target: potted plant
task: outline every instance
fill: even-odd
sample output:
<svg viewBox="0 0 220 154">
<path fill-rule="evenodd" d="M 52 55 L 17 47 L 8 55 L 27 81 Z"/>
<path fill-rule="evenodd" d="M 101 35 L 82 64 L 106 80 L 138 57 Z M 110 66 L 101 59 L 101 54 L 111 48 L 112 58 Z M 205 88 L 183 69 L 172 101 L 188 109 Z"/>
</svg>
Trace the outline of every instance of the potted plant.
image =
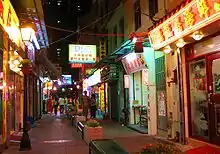
<svg viewBox="0 0 220 154">
<path fill-rule="evenodd" d="M 92 140 L 101 139 L 103 139 L 103 127 L 101 127 L 99 122 L 95 120 L 91 119 L 85 123 L 84 132 L 84 139 L 87 144 Z"/>
<path fill-rule="evenodd" d="M 159 143 L 155 143 L 157 144 L 148 144 L 141 150 L 140 154 L 179 154 L 183 153 L 174 145 L 170 144 Z"/>
<path fill-rule="evenodd" d="M 29 74 L 30 73 L 32 69 L 31 62 L 29 59 L 23 59 L 20 63 L 20 67 L 23 73 L 25 74 Z"/>
</svg>

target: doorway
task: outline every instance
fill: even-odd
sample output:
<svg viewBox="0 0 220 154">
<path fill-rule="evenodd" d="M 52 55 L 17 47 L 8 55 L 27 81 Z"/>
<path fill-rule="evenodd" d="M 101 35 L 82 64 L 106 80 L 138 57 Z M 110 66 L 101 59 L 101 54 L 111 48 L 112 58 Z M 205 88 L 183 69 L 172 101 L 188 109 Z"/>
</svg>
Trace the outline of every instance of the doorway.
<svg viewBox="0 0 220 154">
<path fill-rule="evenodd" d="M 217 54 L 213 54 L 207 58 L 208 66 L 207 64 L 208 83 L 208 101 L 209 105 L 210 127 L 210 139 L 213 143 L 218 144 L 220 144 L 220 53 L 215 53 Z"/>
<path fill-rule="evenodd" d="M 189 90 L 190 96 L 190 109 L 191 133 L 192 137 L 209 142 L 220 145 L 220 53 L 209 55 L 208 56 L 197 59 L 189 62 L 189 78 L 190 86 Z"/>
</svg>

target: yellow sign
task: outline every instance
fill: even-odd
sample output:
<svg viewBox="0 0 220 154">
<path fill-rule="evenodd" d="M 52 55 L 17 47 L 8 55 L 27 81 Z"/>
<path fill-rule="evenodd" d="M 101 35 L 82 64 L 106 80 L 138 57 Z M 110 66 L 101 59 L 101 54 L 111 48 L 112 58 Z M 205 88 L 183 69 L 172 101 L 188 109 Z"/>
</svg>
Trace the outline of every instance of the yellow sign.
<svg viewBox="0 0 220 154">
<path fill-rule="evenodd" d="M 22 40 L 21 37 L 21 33 L 19 27 L 20 25 L 18 17 L 12 5 L 9 0 L 0 0 L 0 24 L 8 34 L 10 39 L 18 46 L 23 48 Z"/>
<path fill-rule="evenodd" d="M 100 54 L 100 60 L 104 58 L 105 57 L 107 53 L 106 52 L 106 41 L 104 40 L 100 40 L 99 44 L 100 48 L 99 46 L 100 50 L 99 48 Z"/>
</svg>

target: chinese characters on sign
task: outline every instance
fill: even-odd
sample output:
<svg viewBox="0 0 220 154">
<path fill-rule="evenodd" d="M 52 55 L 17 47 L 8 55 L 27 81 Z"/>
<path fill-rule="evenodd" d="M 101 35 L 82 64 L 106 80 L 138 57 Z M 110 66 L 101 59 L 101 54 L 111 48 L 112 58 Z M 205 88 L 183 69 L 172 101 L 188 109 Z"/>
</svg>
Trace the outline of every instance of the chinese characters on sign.
<svg viewBox="0 0 220 154">
<path fill-rule="evenodd" d="M 82 66 L 82 64 L 80 63 L 72 63 L 71 66 L 71 68 L 81 68 Z"/>
<path fill-rule="evenodd" d="M 72 63 L 95 63 L 96 61 L 96 46 L 94 45 L 76 45 L 72 44 L 70 45 L 69 46 L 69 62 Z"/>
<path fill-rule="evenodd" d="M 141 54 L 136 54 L 136 58 L 132 59 L 134 60 L 129 60 L 126 58 L 122 59 L 122 62 L 125 69 L 128 75 L 129 74 L 130 74 L 141 70 L 146 68 L 146 67 L 143 55 Z"/>
<path fill-rule="evenodd" d="M 210 1 L 206 0 L 191 0 L 193 1 L 189 3 L 175 14 L 161 24 L 159 25 L 151 31 L 149 32 L 149 36 L 152 47 L 156 50 L 161 48 L 171 43 L 176 41 L 180 38 L 190 34 L 197 30 L 198 30 L 204 27 L 210 23 L 220 20 L 220 1 L 218 0 L 214 0 Z"/>
</svg>

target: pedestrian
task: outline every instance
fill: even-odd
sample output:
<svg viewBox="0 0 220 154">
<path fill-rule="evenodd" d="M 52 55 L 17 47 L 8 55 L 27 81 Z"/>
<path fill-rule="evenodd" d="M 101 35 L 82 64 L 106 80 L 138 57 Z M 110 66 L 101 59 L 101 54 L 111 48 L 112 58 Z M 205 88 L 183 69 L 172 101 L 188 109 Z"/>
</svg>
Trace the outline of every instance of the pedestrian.
<svg viewBox="0 0 220 154">
<path fill-rule="evenodd" d="M 68 108 L 69 100 L 66 96 L 64 103 L 64 108 L 66 114 L 68 112 Z"/>
<path fill-rule="evenodd" d="M 65 100 L 62 96 L 59 98 L 60 112 L 62 115 L 64 111 Z"/>
<path fill-rule="evenodd" d="M 93 94 L 91 95 L 90 104 L 90 108 L 91 118 L 94 118 L 95 120 L 96 116 L 96 108 L 97 110 L 96 98 L 95 94 Z"/>
<path fill-rule="evenodd" d="M 82 102 L 83 114 L 86 118 L 87 120 L 88 116 L 88 112 L 90 99 L 87 95 L 87 91 L 84 91 L 84 94 L 82 98 Z"/>
<path fill-rule="evenodd" d="M 52 112 L 53 106 L 53 101 L 51 95 L 50 97 L 47 101 L 47 111 L 51 116 Z"/>
<path fill-rule="evenodd" d="M 54 110 L 55 116 L 57 116 L 58 106 L 58 104 L 59 106 L 58 101 L 55 100 L 54 106 Z"/>
</svg>

